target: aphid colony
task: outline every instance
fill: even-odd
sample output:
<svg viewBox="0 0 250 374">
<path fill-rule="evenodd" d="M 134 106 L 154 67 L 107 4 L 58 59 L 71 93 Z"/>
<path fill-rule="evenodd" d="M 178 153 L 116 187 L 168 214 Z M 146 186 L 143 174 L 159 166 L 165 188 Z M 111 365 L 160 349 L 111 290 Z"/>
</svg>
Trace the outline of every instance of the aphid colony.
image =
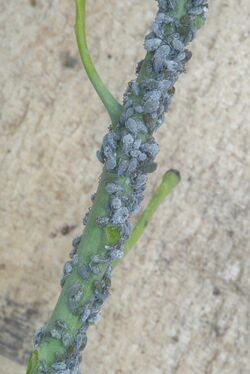
<svg viewBox="0 0 250 374">
<path fill-rule="evenodd" d="M 51 338 L 60 340 L 64 348 L 64 354 L 58 354 L 57 361 L 49 369 L 43 361 L 38 373 L 45 373 L 68 374 L 77 373 L 81 352 L 87 344 L 86 332 L 89 326 L 99 321 L 99 312 L 109 294 L 111 284 L 112 262 L 123 257 L 124 241 L 129 238 L 132 229 L 129 219 L 131 215 L 137 213 L 144 197 L 144 192 L 147 180 L 147 174 L 155 169 L 154 160 L 160 148 L 153 138 L 153 132 L 163 123 L 164 113 L 168 110 L 174 91 L 174 85 L 179 76 L 185 69 L 185 65 L 192 55 L 185 47 L 194 37 L 196 32 L 194 25 L 197 17 L 203 18 L 207 10 L 207 0 L 197 0 L 187 1 L 188 13 L 180 19 L 174 18 L 177 0 L 158 0 L 159 10 L 150 33 L 145 39 L 144 45 L 148 53 L 143 63 L 139 64 L 137 68 L 138 78 L 134 81 L 130 82 L 124 96 L 123 108 L 119 122 L 104 137 L 101 149 L 97 154 L 98 159 L 103 163 L 107 173 L 112 174 L 114 182 L 106 184 L 105 188 L 109 198 L 109 210 L 105 217 L 98 217 L 96 223 L 101 227 L 113 226 L 119 231 L 119 239 L 116 245 L 105 245 L 102 256 L 98 255 L 92 256 L 88 264 L 80 262 L 78 256 L 78 248 L 81 238 L 77 237 L 73 242 L 73 249 L 70 254 L 71 260 L 65 264 L 61 283 L 62 287 L 74 270 L 79 275 L 79 281 L 67 289 L 68 307 L 72 314 L 78 316 L 81 325 L 74 339 L 70 333 L 69 328 L 63 320 L 57 320 L 54 327 L 49 332 Z M 91 277 L 103 273 L 102 279 L 93 283 L 93 298 L 83 305 L 84 285 Z M 39 330 L 35 337 L 35 347 L 39 345 L 44 336 L 43 330 Z M 89 211 L 84 218 L 83 223 L 87 224 Z M 94 194 L 91 201 L 95 200 Z"/>
</svg>

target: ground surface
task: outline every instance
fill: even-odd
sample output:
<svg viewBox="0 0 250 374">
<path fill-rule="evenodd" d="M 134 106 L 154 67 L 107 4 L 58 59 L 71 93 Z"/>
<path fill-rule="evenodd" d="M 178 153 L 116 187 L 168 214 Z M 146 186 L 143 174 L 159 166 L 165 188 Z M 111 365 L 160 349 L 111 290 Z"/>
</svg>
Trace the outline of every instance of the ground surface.
<svg viewBox="0 0 250 374">
<path fill-rule="evenodd" d="M 244 374 L 250 373 L 249 332 L 250 259 L 249 255 L 250 163 L 248 150 L 250 145 L 249 128 L 250 61 L 249 56 L 250 18 L 250 0 L 211 0 L 208 23 L 192 46 L 193 58 L 176 87 L 176 95 L 165 126 L 156 134 L 161 147 L 158 171 L 150 180 L 147 198 L 151 195 L 161 174 L 171 166 L 181 171 L 182 183 L 160 209 L 139 244 L 114 274 L 112 295 L 103 313 L 102 323 L 90 330 L 81 372 L 91 374 L 128 374 L 133 373 L 156 374 Z M 31 349 L 31 338 L 34 330 L 46 321 L 56 301 L 59 290 L 59 277 L 73 237 L 81 232 L 81 217 L 90 204 L 89 197 L 94 191 L 102 167 L 95 161 L 95 152 L 109 123 L 105 111 L 87 80 L 80 63 L 73 33 L 75 11 L 72 0 L 22 0 L 18 2 L 0 0 L 1 48 L 0 78 L 1 82 L 0 169 L 0 249 L 0 308 L 0 367 L 3 374 L 25 373 L 24 363 Z M 153 18 L 155 7 L 154 0 L 89 1 L 89 45 L 99 71 L 113 92 L 120 98 L 127 81 L 134 77 L 135 63 L 143 57 L 142 39 Z"/>
</svg>

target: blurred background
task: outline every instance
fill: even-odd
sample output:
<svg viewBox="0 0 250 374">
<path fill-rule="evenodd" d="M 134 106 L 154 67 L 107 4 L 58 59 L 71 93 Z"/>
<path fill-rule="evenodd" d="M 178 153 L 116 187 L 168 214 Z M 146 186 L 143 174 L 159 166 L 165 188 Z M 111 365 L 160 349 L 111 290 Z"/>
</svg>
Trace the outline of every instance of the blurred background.
<svg viewBox="0 0 250 374">
<path fill-rule="evenodd" d="M 82 372 L 93 374 L 127 374 L 131 373 L 158 374 L 246 374 L 250 372 L 249 338 L 250 286 L 249 229 L 250 188 L 249 129 L 250 116 L 249 101 L 250 85 L 249 70 L 250 4 L 248 0 L 211 0 L 208 21 L 192 45 L 193 58 L 176 86 L 176 94 L 165 124 L 156 136 L 161 147 L 157 172 L 150 177 L 147 199 L 151 196 L 163 173 L 170 168 L 179 169 L 183 180 L 168 200 L 162 205 L 137 246 L 114 274 L 111 296 L 102 313 L 103 319 L 97 326 L 90 328 L 88 344 L 83 357 Z M 32 348 L 32 336 L 35 330 L 47 321 L 59 294 L 59 278 L 73 238 L 82 231 L 81 219 L 90 204 L 90 195 L 95 192 L 102 165 L 96 161 L 95 153 L 109 124 L 108 116 L 87 79 L 79 59 L 74 33 L 75 6 L 73 0 L 34 0 L 0 1 L 0 81 L 1 85 L 0 164 L 0 371 L 4 374 L 25 373 L 25 363 Z M 99 72 L 112 92 L 121 100 L 127 82 L 135 77 L 135 64 L 144 56 L 143 39 L 154 17 L 157 4 L 152 0 L 88 0 L 88 38 L 90 50 Z"/>
</svg>

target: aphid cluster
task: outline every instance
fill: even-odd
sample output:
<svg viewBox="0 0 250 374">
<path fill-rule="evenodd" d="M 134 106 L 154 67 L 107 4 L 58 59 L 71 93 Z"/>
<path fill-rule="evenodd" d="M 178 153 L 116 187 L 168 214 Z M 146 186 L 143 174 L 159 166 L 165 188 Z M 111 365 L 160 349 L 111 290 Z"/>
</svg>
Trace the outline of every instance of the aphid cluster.
<svg viewBox="0 0 250 374">
<path fill-rule="evenodd" d="M 79 275 L 79 283 L 75 283 L 67 289 L 68 308 L 73 315 L 79 317 L 80 327 L 73 338 L 69 328 L 64 321 L 56 321 L 55 325 L 49 332 L 39 331 L 35 338 L 36 347 L 49 334 L 51 338 L 60 340 L 64 348 L 64 354 L 58 354 L 58 360 L 48 369 L 44 361 L 41 365 L 39 373 L 71 374 L 77 372 L 80 359 L 80 352 L 86 345 L 87 341 L 86 332 L 89 326 L 99 320 L 99 312 L 109 294 L 111 284 L 112 262 L 122 258 L 125 240 L 129 238 L 132 228 L 129 220 L 131 215 L 137 213 L 144 197 L 147 179 L 147 173 L 154 171 L 156 165 L 154 160 L 160 148 L 153 138 L 154 131 L 163 123 L 164 113 L 168 110 L 174 91 L 174 85 L 180 74 L 185 71 L 185 65 L 192 55 L 185 47 L 194 37 L 196 32 L 194 25 L 197 17 L 203 18 L 207 10 L 207 0 L 193 0 L 187 1 L 187 15 L 180 18 L 174 17 L 177 4 L 177 0 L 158 0 L 159 9 L 151 31 L 145 38 L 144 46 L 148 53 L 146 59 L 137 66 L 138 78 L 134 81 L 130 82 L 124 96 L 123 109 L 118 123 L 104 136 L 101 149 L 97 153 L 98 159 L 103 163 L 107 173 L 112 176 L 113 181 L 106 184 L 105 188 L 109 198 L 109 207 L 106 216 L 98 217 L 96 223 L 100 228 L 112 227 L 116 229 L 119 234 L 119 239 L 115 245 L 105 245 L 102 254 L 94 255 L 85 263 L 79 260 L 77 250 L 81 237 L 74 239 L 73 248 L 70 254 L 71 260 L 65 264 L 61 283 L 62 287 L 67 279 L 72 273 Z M 93 298 L 83 303 L 84 293 L 84 284 L 95 278 L 99 279 L 93 281 Z M 82 222 L 87 225 L 89 211 Z M 94 194 L 92 201 L 96 198 Z"/>
</svg>

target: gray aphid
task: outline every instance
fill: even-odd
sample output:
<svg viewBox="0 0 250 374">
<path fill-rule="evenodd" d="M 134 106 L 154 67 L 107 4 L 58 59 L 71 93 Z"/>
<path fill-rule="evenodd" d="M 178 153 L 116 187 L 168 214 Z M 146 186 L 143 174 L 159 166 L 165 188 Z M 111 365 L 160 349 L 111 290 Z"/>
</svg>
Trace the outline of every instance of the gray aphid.
<svg viewBox="0 0 250 374">
<path fill-rule="evenodd" d="M 159 47 L 162 42 L 162 39 L 158 38 L 151 38 L 153 39 L 149 38 L 151 39 L 145 39 L 144 44 L 145 49 L 148 51 L 154 51 Z"/>
<path fill-rule="evenodd" d="M 91 271 L 89 267 L 83 264 L 82 264 L 78 266 L 77 271 L 78 269 L 78 274 L 80 275 L 83 280 L 88 280 L 91 274 Z"/>
<path fill-rule="evenodd" d="M 113 249 L 109 254 L 110 258 L 112 261 L 121 259 L 124 255 L 124 252 L 122 250 L 118 249 Z"/>
<path fill-rule="evenodd" d="M 107 170 L 110 171 L 114 169 L 115 169 L 117 162 L 116 164 L 116 160 L 115 155 L 111 155 L 113 156 L 109 156 L 106 160 L 105 165 Z"/>
<path fill-rule="evenodd" d="M 131 89 L 132 93 L 136 96 L 139 96 L 140 94 L 140 88 L 139 84 L 135 81 L 132 81 L 131 84 Z"/>
<path fill-rule="evenodd" d="M 101 226 L 99 227 L 104 227 L 109 224 L 110 219 L 108 218 L 110 217 L 97 217 L 96 221 L 97 225 Z"/>
<path fill-rule="evenodd" d="M 172 86 L 172 82 L 169 80 L 163 80 L 159 82 L 159 88 L 162 92 L 163 90 L 163 93 L 167 90 Z"/>
<path fill-rule="evenodd" d="M 69 261 L 65 263 L 64 268 L 64 275 L 67 275 L 71 273 L 73 269 L 72 263 L 73 262 Z"/>
<path fill-rule="evenodd" d="M 96 156 L 99 162 L 100 161 L 103 165 L 105 161 L 104 159 L 103 152 L 99 150 L 97 150 L 96 155 Z"/>
<path fill-rule="evenodd" d="M 73 265 L 76 265 L 78 263 L 79 259 L 79 258 L 78 254 L 76 254 L 72 257 L 72 261 Z"/>
<path fill-rule="evenodd" d="M 64 321 L 60 319 L 55 321 L 55 326 L 59 329 L 64 330 L 68 330 L 68 326 L 65 321 Z"/>
<path fill-rule="evenodd" d="M 171 72 L 172 72 L 176 73 L 180 71 L 180 67 L 178 63 L 172 60 L 168 60 L 167 62 L 166 60 L 165 67 Z"/>
<path fill-rule="evenodd" d="M 182 51 L 184 47 L 184 46 L 183 42 L 179 39 L 178 38 L 174 38 L 172 42 L 172 44 L 175 50 L 176 49 L 178 51 Z"/>
<path fill-rule="evenodd" d="M 52 329 L 50 332 L 51 337 L 59 340 L 61 339 L 61 332 L 56 329 Z"/>
<path fill-rule="evenodd" d="M 87 337 L 85 333 L 80 329 L 76 337 L 76 350 L 78 353 L 86 347 L 87 343 Z"/>
<path fill-rule="evenodd" d="M 85 305 L 85 306 L 81 314 L 80 319 L 82 323 L 85 323 L 89 316 L 90 316 L 91 312 L 91 306 L 92 305 L 89 304 Z"/>
<path fill-rule="evenodd" d="M 123 144 L 123 150 L 125 154 L 129 154 L 129 152 L 132 148 L 132 147 L 134 140 L 131 134 L 128 134 L 124 136 L 122 140 Z M 129 119 L 130 122 L 133 119 Z"/>
<path fill-rule="evenodd" d="M 122 205 L 122 204 L 121 200 L 117 197 L 116 197 L 112 199 L 111 204 L 112 209 L 116 210 L 120 208 Z"/>
<path fill-rule="evenodd" d="M 69 256 L 71 258 L 75 257 L 74 256 L 77 252 L 77 248 L 76 247 L 72 247 L 74 248 L 70 251 Z"/>
<path fill-rule="evenodd" d="M 96 275 L 100 274 L 101 270 L 99 266 L 97 265 L 99 264 L 95 264 L 91 262 L 89 263 L 89 267 L 92 273 Z"/>
<path fill-rule="evenodd" d="M 117 192 L 123 192 L 123 187 L 120 186 L 114 183 L 108 183 L 105 188 L 108 193 L 109 194 L 113 194 Z"/>
<path fill-rule="evenodd" d="M 188 14 L 190 15 L 197 16 L 205 14 L 207 11 L 207 7 L 206 7 L 200 6 L 202 7 L 194 7 L 188 10 Z"/>
<path fill-rule="evenodd" d="M 153 91 L 147 92 L 144 96 L 144 102 L 143 109 L 144 107 L 144 112 L 148 114 L 152 113 L 158 110 L 160 104 L 161 92 L 159 91 L 155 90 Z"/>
<path fill-rule="evenodd" d="M 138 105 L 134 107 L 135 112 L 140 114 L 143 113 L 143 109 L 141 105 Z"/>
<path fill-rule="evenodd" d="M 152 158 L 156 158 L 154 157 L 158 154 L 159 150 L 159 145 L 156 143 L 146 143 L 142 145 L 141 149 L 145 152 L 149 154 Z"/>
<path fill-rule="evenodd" d="M 44 328 L 42 327 L 38 329 L 34 335 L 33 339 L 34 345 L 36 348 L 40 345 L 41 341 L 44 336 Z"/>
<path fill-rule="evenodd" d="M 79 245 L 81 240 L 81 236 L 77 236 L 79 237 L 74 238 L 72 242 L 73 247 L 77 248 Z"/>
<path fill-rule="evenodd" d="M 118 172 L 117 170 L 118 176 L 124 176 L 124 174 L 125 174 L 128 167 L 129 162 L 127 161 L 129 160 L 121 160 L 118 166 Z"/>
<path fill-rule="evenodd" d="M 92 324 L 97 324 L 101 319 L 101 318 L 100 314 L 93 314 L 87 319 L 89 320 L 87 320 L 89 324 L 94 325 Z"/>
<path fill-rule="evenodd" d="M 122 224 L 127 220 L 129 216 L 129 212 L 127 208 L 125 207 L 121 207 L 123 208 L 118 209 L 114 214 L 112 218 L 112 222 L 114 225 L 118 225 Z"/>
<path fill-rule="evenodd" d="M 51 368 L 58 371 L 59 370 L 63 370 L 67 369 L 67 367 L 65 363 L 63 362 L 57 362 L 53 364 L 52 363 Z"/>
<path fill-rule="evenodd" d="M 134 109 L 131 107 L 127 109 L 125 113 L 125 120 L 126 120 L 131 117 L 134 113 Z"/>
<path fill-rule="evenodd" d="M 83 225 L 86 226 L 87 225 L 90 212 L 87 212 L 84 217 L 82 223 L 83 221 Z"/>
<path fill-rule="evenodd" d="M 71 345 L 72 341 L 72 339 L 69 333 L 68 332 L 64 332 L 62 335 L 62 342 L 64 347 L 67 348 Z"/>
<path fill-rule="evenodd" d="M 161 45 L 156 51 L 154 57 L 153 64 L 155 72 L 158 73 L 165 67 L 166 59 L 169 54 L 171 50 L 171 48 L 167 45 Z"/>
<path fill-rule="evenodd" d="M 129 165 L 127 171 L 129 175 L 133 173 L 137 169 L 138 163 L 138 162 L 137 158 L 132 158 L 129 163 Z"/>
</svg>

